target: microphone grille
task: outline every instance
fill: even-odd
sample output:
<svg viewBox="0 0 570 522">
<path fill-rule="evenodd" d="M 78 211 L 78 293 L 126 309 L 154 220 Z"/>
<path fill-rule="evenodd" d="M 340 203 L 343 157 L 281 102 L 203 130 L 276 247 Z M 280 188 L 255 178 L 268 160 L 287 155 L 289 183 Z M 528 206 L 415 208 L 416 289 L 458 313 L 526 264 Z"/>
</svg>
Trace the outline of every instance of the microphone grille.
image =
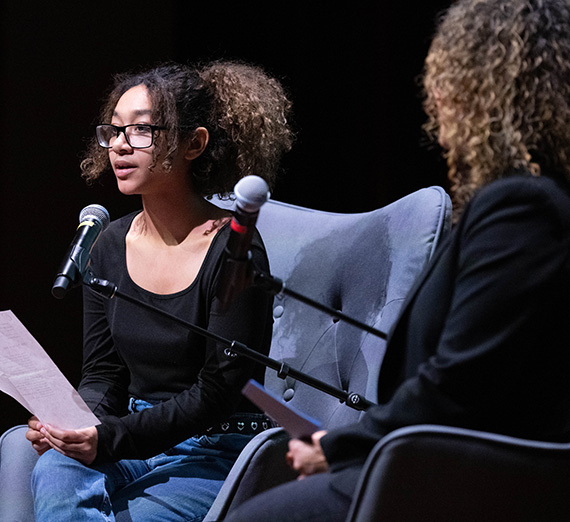
<svg viewBox="0 0 570 522">
<path fill-rule="evenodd" d="M 243 177 L 235 186 L 234 191 L 236 198 L 236 202 L 239 207 L 246 212 L 257 212 L 260 208 L 268 199 L 270 195 L 268 186 L 265 180 L 258 176 L 251 175 Z"/>
<path fill-rule="evenodd" d="M 101 230 L 105 230 L 110 222 L 110 217 L 108 212 L 103 206 L 96 204 L 91 204 L 81 210 L 79 217 L 79 221 L 80 223 L 90 218 L 93 220 L 98 221 L 101 225 Z"/>
</svg>

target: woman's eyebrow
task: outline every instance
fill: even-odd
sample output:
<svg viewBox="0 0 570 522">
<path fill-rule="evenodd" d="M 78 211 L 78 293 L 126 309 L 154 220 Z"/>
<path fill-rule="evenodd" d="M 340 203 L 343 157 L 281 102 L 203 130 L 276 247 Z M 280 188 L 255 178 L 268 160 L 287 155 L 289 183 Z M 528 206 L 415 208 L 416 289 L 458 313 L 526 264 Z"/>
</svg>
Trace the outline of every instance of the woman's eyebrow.
<svg viewBox="0 0 570 522">
<path fill-rule="evenodd" d="M 150 113 L 153 112 L 149 109 L 140 109 L 138 110 L 131 111 L 134 116 L 140 116 L 152 114 Z M 119 116 L 117 112 L 115 110 L 113 113 L 113 116 Z"/>
</svg>

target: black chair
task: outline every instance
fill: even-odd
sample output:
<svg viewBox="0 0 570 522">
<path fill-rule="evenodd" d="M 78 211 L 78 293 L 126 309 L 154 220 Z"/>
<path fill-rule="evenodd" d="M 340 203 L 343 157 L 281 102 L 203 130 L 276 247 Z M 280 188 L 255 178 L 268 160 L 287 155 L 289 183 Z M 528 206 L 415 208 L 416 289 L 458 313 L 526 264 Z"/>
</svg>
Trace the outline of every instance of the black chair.
<svg viewBox="0 0 570 522">
<path fill-rule="evenodd" d="M 443 426 L 419 425 L 397 429 L 379 441 L 370 456 L 363 471 L 347 522 L 566 522 L 570 520 L 570 443 L 552 443 L 527 440 L 478 431 Z"/>
</svg>

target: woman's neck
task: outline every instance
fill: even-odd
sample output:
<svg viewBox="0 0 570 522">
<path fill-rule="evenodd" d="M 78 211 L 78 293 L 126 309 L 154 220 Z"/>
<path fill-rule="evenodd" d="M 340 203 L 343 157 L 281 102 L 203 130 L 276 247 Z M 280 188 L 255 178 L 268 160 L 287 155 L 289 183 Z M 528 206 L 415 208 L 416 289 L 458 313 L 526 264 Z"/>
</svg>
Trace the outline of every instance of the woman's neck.
<svg viewBox="0 0 570 522">
<path fill-rule="evenodd" d="M 143 211 L 133 224 L 135 234 L 146 235 L 148 240 L 159 242 L 169 246 L 174 246 L 182 243 L 191 235 L 195 234 L 202 235 L 210 233 L 230 217 L 229 213 L 217 207 L 198 194 L 191 191 L 156 195 L 142 197 Z"/>
</svg>

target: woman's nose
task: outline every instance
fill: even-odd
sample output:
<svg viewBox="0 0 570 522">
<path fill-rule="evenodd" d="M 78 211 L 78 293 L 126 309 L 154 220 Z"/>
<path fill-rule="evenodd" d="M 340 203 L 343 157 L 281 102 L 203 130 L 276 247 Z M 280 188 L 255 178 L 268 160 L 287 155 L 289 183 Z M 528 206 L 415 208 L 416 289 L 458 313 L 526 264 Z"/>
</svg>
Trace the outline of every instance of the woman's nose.
<svg viewBox="0 0 570 522">
<path fill-rule="evenodd" d="M 132 150 L 132 148 L 128 142 L 124 130 L 122 130 L 114 139 L 112 144 L 112 148 L 115 152 L 127 150 Z"/>
</svg>

